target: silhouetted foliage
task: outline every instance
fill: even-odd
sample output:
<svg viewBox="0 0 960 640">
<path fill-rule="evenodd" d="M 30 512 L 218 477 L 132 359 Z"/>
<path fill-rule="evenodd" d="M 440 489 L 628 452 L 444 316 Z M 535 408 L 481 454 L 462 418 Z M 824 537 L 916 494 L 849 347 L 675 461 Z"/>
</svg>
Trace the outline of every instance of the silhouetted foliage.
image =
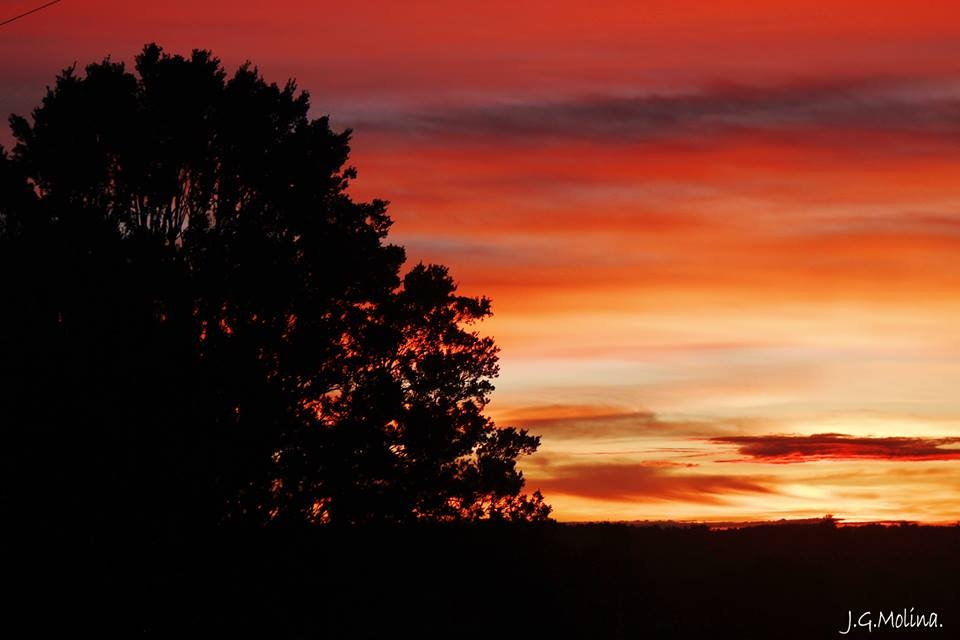
<svg viewBox="0 0 960 640">
<path fill-rule="evenodd" d="M 491 313 L 488 299 L 460 296 L 445 267 L 418 265 L 401 277 L 404 250 L 386 242 L 391 222 L 384 201 L 355 202 L 345 192 L 356 171 L 347 165 L 349 132 L 334 133 L 325 118 L 310 119 L 308 96 L 293 85 L 268 84 L 249 63 L 229 77 L 210 52 L 196 51 L 186 59 L 149 44 L 136 59 L 136 74 L 110 60 L 61 73 L 29 120 L 11 116 L 16 145 L 11 155 L 0 152 L 0 248 L 4 310 L 0 321 L 4 482 L 7 514 L 56 527 L 84 525 L 92 532 L 140 527 L 159 533 L 227 520 L 272 523 L 503 519 L 544 520 L 549 512 L 540 495 L 524 496 L 516 459 L 535 450 L 539 439 L 514 428 L 496 428 L 483 413 L 498 371 L 496 345 L 469 327 Z"/>
</svg>

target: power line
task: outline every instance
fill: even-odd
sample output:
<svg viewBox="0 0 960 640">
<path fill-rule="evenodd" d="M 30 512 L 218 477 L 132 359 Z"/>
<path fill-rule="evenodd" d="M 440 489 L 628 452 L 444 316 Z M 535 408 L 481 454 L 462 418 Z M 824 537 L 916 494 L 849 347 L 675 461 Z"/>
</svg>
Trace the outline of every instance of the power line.
<svg viewBox="0 0 960 640">
<path fill-rule="evenodd" d="M 62 0 L 52 0 L 52 1 L 25 12 L 23 13 L 0 22 L 0 27 L 8 24 L 18 20 L 46 8 L 56 4 Z"/>
</svg>

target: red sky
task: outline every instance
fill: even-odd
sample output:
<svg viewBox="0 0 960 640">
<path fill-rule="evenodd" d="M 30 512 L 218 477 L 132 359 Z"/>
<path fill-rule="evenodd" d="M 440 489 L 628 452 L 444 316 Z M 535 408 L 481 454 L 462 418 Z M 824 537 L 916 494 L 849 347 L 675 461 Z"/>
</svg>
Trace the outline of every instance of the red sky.
<svg viewBox="0 0 960 640">
<path fill-rule="evenodd" d="M 250 58 L 270 80 L 294 77 L 337 128 L 354 127 L 355 196 L 391 199 L 396 241 L 406 244 L 410 258 L 448 263 L 465 293 L 490 295 L 497 316 L 483 327 L 502 345 L 502 373 L 491 411 L 500 423 L 522 425 L 543 436 L 542 451 L 523 463 L 531 488 L 542 487 L 561 519 L 754 519 L 824 515 L 855 519 L 960 520 L 960 321 L 960 8 L 953 2 L 489 2 L 120 2 L 113 0 L 65 0 L 0 30 L 0 111 L 26 113 L 61 67 L 106 56 L 128 60 L 149 40 L 177 52 L 209 47 L 231 68 Z M 0 17 L 16 14 L 38 3 L 0 0 Z"/>
</svg>

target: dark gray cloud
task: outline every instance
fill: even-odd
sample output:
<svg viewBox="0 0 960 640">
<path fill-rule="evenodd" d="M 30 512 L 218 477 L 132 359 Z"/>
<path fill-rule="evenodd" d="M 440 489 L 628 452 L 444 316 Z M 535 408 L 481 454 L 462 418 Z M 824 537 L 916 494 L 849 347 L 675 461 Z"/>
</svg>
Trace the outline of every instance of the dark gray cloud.
<svg viewBox="0 0 960 640">
<path fill-rule="evenodd" d="M 845 82 L 801 83 L 762 87 L 734 85 L 717 85 L 683 93 L 585 96 L 580 98 L 491 104 L 426 111 L 400 111 L 361 118 L 356 128 L 414 136 L 470 138 L 497 141 L 530 138 L 542 139 L 647 140 L 706 136 L 731 132 L 801 133 L 819 130 L 875 131 L 943 135 L 960 134 L 960 87 L 953 83 L 911 83 L 870 79 Z"/>
<path fill-rule="evenodd" d="M 768 426 L 768 421 L 753 418 L 735 419 L 666 419 L 651 411 L 619 412 L 613 410 L 595 411 L 580 414 L 572 413 L 555 417 L 542 417 L 526 418 L 521 414 L 504 422 L 526 428 L 551 439 L 630 439 L 648 437 L 661 438 L 665 436 L 682 437 L 708 437 L 721 433 L 740 432 L 746 426 L 759 427 Z M 541 412 L 549 414 L 551 410 L 562 411 L 564 407 L 540 407 Z M 571 407 L 575 412 L 577 407 Z"/>
</svg>

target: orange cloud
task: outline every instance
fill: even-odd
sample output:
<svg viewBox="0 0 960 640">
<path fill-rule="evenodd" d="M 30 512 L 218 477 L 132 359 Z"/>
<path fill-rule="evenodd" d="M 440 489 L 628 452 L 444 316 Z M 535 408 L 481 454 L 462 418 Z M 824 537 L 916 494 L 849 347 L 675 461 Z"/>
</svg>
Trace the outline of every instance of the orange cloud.
<svg viewBox="0 0 960 640">
<path fill-rule="evenodd" d="M 550 476 L 537 478 L 535 484 L 548 495 L 552 492 L 600 500 L 620 502 L 651 501 L 674 501 L 710 504 L 722 504 L 733 494 L 769 494 L 775 492 L 771 485 L 774 481 L 772 477 L 749 477 L 681 472 L 676 467 L 688 466 L 655 461 L 643 463 L 579 464 L 565 464 L 549 469 Z"/>
</svg>

